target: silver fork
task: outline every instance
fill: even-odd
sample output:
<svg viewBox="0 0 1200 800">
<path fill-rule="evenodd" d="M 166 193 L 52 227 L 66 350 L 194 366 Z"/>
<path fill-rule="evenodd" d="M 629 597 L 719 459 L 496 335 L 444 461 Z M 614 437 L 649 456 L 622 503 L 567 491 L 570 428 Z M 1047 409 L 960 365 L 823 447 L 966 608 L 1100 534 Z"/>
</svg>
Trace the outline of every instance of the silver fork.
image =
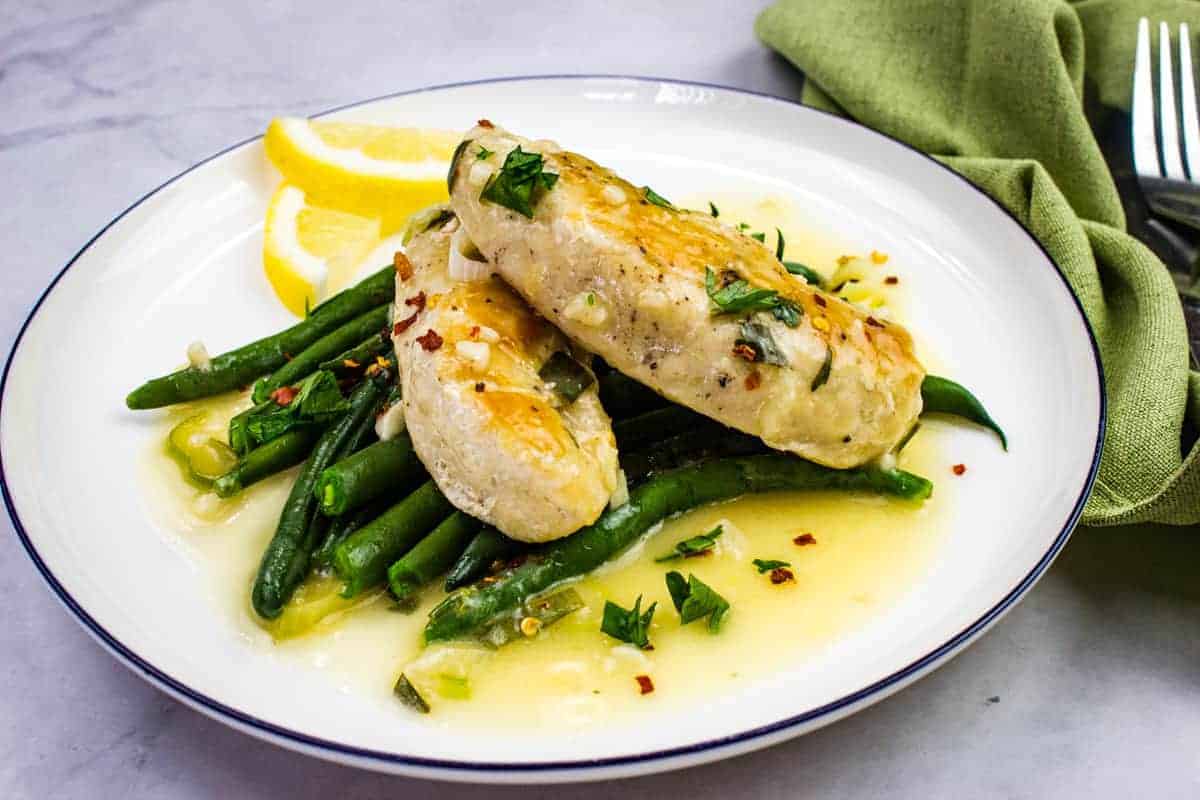
<svg viewBox="0 0 1200 800">
<path fill-rule="evenodd" d="M 1178 33 L 1180 94 L 1177 106 L 1169 27 L 1165 21 L 1159 23 L 1158 96 L 1156 104 L 1153 78 L 1149 20 L 1143 16 L 1138 23 L 1132 98 L 1132 134 L 1134 171 L 1146 202 L 1153 214 L 1200 232 L 1200 129 L 1188 24 L 1181 22 Z M 1200 274 L 1197 261 L 1189 265 L 1168 264 L 1182 301 L 1188 325 L 1194 367 L 1200 366 Z"/>
</svg>

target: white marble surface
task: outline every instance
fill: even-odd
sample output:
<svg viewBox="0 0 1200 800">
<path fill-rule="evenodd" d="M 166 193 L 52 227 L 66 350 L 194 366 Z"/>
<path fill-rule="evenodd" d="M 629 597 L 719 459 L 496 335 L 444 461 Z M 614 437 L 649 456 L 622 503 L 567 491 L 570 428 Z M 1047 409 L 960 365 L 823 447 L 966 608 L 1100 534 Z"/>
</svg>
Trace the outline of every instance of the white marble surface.
<svg viewBox="0 0 1200 800">
<path fill-rule="evenodd" d="M 194 2 L 4 2 L 0 2 L 0 309 L 0 347 L 7 350 L 28 310 L 53 275 L 92 234 L 139 196 L 203 156 L 260 131 L 274 114 L 312 112 L 340 103 L 422 85 L 500 75 L 575 72 L 648 74 L 717 82 L 788 96 L 798 92 L 798 75 L 754 41 L 750 25 L 760 3 L 747 0 L 617 0 L 593 5 L 545 2 L 357 2 L 293 5 L 275 0 Z M 936 674 L 865 712 L 796 741 L 727 762 L 655 777 L 569 789 L 576 797 L 792 797 L 1112 797 L 1195 798 L 1200 791 L 1200 531 L 1163 530 L 1133 537 L 1127 532 L 1081 531 L 1030 597 L 973 648 Z M 438 796 L 450 798 L 554 796 L 561 789 L 461 786 L 385 777 L 321 762 L 259 742 L 194 713 L 149 687 L 92 643 L 43 586 L 5 519 L 0 526 L 0 797 L 313 797 Z"/>
</svg>

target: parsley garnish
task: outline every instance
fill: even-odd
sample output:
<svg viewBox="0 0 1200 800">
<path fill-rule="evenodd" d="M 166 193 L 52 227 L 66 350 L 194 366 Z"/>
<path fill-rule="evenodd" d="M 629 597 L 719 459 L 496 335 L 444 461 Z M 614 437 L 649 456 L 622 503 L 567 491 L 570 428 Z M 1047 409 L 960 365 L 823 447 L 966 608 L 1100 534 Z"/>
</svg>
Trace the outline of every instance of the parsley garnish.
<svg viewBox="0 0 1200 800">
<path fill-rule="evenodd" d="M 665 576 L 667 587 L 675 607 L 684 625 L 701 618 L 708 617 L 708 628 L 710 632 L 716 633 L 724 616 L 730 608 L 730 603 L 690 573 L 686 582 L 678 571 L 670 571 Z"/>
<path fill-rule="evenodd" d="M 538 375 L 566 405 L 572 403 L 595 381 L 593 373 L 564 351 L 555 351 L 540 369 Z"/>
<path fill-rule="evenodd" d="M 788 362 L 786 356 L 778 346 L 766 325 L 748 320 L 743 320 L 740 326 L 741 336 L 735 341 L 735 345 L 747 345 L 755 351 L 756 356 L 755 361 L 761 361 L 776 366 L 786 366 Z"/>
<path fill-rule="evenodd" d="M 480 145 L 479 149 L 476 155 L 477 160 L 485 160 L 491 156 L 494 151 L 487 150 L 484 146 Z"/>
<path fill-rule="evenodd" d="M 739 222 L 736 227 L 739 232 L 744 232 L 748 230 L 750 226 L 748 224 L 743 222 Z"/>
<path fill-rule="evenodd" d="M 753 287 L 747 280 L 737 278 L 719 289 L 717 285 L 717 277 L 711 268 L 706 268 L 706 291 L 710 299 L 717 308 L 716 313 L 736 313 L 763 310 L 768 310 L 778 319 L 789 327 L 796 327 L 803 313 L 802 308 L 790 300 L 780 297 L 776 290 Z"/>
<path fill-rule="evenodd" d="M 776 256 L 777 260 L 782 262 L 785 248 L 785 240 L 781 230 L 782 229 L 776 228 L 777 235 Z"/>
<path fill-rule="evenodd" d="M 274 406 L 264 412 L 243 417 L 235 417 L 236 424 L 231 424 L 230 438 L 244 444 L 247 450 L 275 439 L 294 428 L 313 424 L 322 425 L 348 410 L 349 404 L 340 391 L 337 379 L 331 371 L 319 370 L 300 383 L 296 394 L 287 406 Z"/>
<path fill-rule="evenodd" d="M 430 713 L 430 707 L 423 697 L 419 693 L 406 676 L 402 673 L 394 686 L 393 692 L 403 703 L 419 713 L 426 714 Z"/>
<path fill-rule="evenodd" d="M 652 603 L 643 615 L 640 608 L 642 597 L 639 595 L 632 610 L 627 610 L 610 601 L 606 601 L 601 626 L 602 632 L 620 641 L 633 644 L 640 648 L 645 649 L 649 647 L 648 630 L 656 608 L 657 603 Z"/>
<path fill-rule="evenodd" d="M 491 177 L 481 193 L 481 199 L 492 202 L 510 209 L 532 219 L 535 188 L 541 186 L 547 191 L 553 188 L 558 179 L 558 174 L 543 171 L 544 165 L 543 156 L 539 153 L 525 153 L 518 145 L 506 158 L 501 170 Z"/>
<path fill-rule="evenodd" d="M 717 538 L 723 534 L 723 526 L 718 525 L 710 531 L 678 542 L 674 547 L 673 551 L 664 556 L 654 559 L 658 563 L 675 560 L 682 558 L 696 556 L 709 551 L 715 546 Z"/>
<path fill-rule="evenodd" d="M 712 217 L 717 218 L 719 217 L 719 211 L 713 202 L 709 201 L 710 211 Z"/>
<path fill-rule="evenodd" d="M 830 375 L 833 355 L 831 347 L 827 344 L 825 356 L 824 360 L 816 375 L 810 385 L 810 391 L 814 392 L 822 386 L 828 381 Z"/>
<path fill-rule="evenodd" d="M 765 243 L 765 232 L 756 232 L 750 234 L 751 238 L 755 239 L 761 243 Z"/>
<path fill-rule="evenodd" d="M 789 562 L 772 559 L 754 559 L 752 562 L 759 574 L 764 574 L 779 568 L 792 566 Z"/>
<path fill-rule="evenodd" d="M 783 263 L 786 270 L 791 274 L 800 276 L 809 284 L 819 287 L 822 285 L 822 279 L 819 273 L 801 262 L 784 261 Z"/>
<path fill-rule="evenodd" d="M 670 202 L 660 195 L 655 192 L 648 185 L 643 187 L 645 199 L 650 203 L 664 208 L 673 209 L 674 207 Z"/>
</svg>

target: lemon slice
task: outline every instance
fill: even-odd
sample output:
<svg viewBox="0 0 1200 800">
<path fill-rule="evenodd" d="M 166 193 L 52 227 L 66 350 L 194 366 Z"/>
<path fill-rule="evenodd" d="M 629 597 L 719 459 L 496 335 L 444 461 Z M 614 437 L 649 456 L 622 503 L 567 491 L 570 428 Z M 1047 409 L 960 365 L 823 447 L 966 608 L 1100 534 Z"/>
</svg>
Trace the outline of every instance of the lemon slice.
<svg viewBox="0 0 1200 800">
<path fill-rule="evenodd" d="M 288 182 L 304 191 L 313 203 L 361 215 L 382 218 L 386 233 L 398 230 L 410 214 L 427 206 L 447 200 L 446 175 L 449 163 L 461 137 L 457 132 L 414 128 L 397 128 L 365 124 L 318 121 L 296 118 L 277 118 L 269 125 L 264 142 L 267 155 Z"/>
<path fill-rule="evenodd" d="M 264 266 L 266 274 L 278 297 L 289 310 L 298 315 L 350 283 L 358 276 L 364 261 L 382 241 L 380 220 L 311 204 L 304 191 L 285 182 L 275 193 L 267 212 L 264 240 Z"/>
</svg>

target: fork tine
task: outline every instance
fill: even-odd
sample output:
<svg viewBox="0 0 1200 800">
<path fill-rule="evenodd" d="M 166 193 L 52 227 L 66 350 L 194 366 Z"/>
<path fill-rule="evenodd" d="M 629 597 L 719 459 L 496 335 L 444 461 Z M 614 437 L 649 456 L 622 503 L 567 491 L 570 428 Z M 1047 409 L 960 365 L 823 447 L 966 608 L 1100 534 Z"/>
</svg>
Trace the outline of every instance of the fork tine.
<svg viewBox="0 0 1200 800">
<path fill-rule="evenodd" d="M 1186 180 L 1181 159 L 1170 43 L 1170 31 L 1166 22 L 1161 22 L 1159 33 L 1159 111 L 1162 161 L 1165 175 L 1168 179 Z"/>
<path fill-rule="evenodd" d="M 1132 103 L 1132 124 L 1133 158 L 1135 171 L 1139 176 L 1156 177 L 1161 175 L 1156 147 L 1154 113 L 1153 81 L 1151 67 L 1149 25 L 1148 18 L 1142 17 L 1138 24 Z"/>
<path fill-rule="evenodd" d="M 1181 23 L 1179 28 L 1180 62 L 1180 83 L 1183 135 L 1185 147 L 1184 151 L 1188 173 L 1193 182 L 1200 181 L 1200 118 L 1198 118 L 1193 64 L 1190 45 L 1190 31 L 1187 23 Z"/>
</svg>

